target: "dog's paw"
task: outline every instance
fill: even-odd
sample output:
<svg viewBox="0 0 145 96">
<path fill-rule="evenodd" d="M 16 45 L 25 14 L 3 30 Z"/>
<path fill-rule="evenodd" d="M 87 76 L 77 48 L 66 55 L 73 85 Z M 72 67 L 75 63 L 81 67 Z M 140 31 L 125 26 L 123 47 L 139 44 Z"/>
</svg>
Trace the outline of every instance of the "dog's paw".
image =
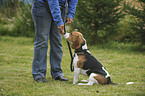
<svg viewBox="0 0 145 96">
<path fill-rule="evenodd" d="M 85 85 L 83 83 L 79 83 L 76 85 Z"/>
<path fill-rule="evenodd" d="M 81 80 L 81 82 L 89 82 L 86 80 Z"/>
<path fill-rule="evenodd" d="M 79 83 L 76 85 L 90 85 L 92 84 L 86 83 Z"/>
</svg>

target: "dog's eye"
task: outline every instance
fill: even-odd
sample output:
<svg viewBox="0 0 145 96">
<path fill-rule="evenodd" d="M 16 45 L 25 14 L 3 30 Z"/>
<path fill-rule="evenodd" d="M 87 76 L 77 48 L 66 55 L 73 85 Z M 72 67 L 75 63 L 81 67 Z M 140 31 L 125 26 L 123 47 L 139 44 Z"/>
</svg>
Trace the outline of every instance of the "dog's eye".
<svg viewBox="0 0 145 96">
<path fill-rule="evenodd" d="M 73 34 L 71 33 L 70 33 L 71 35 Z"/>
</svg>

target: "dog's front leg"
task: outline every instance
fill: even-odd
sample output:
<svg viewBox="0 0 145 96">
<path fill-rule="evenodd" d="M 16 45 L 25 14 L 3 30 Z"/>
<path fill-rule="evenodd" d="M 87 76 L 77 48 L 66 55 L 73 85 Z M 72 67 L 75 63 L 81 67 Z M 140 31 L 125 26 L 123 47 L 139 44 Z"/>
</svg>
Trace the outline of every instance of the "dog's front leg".
<svg viewBox="0 0 145 96">
<path fill-rule="evenodd" d="M 73 84 L 76 84 L 78 81 L 80 72 L 80 68 L 74 68 L 74 77 Z"/>
</svg>

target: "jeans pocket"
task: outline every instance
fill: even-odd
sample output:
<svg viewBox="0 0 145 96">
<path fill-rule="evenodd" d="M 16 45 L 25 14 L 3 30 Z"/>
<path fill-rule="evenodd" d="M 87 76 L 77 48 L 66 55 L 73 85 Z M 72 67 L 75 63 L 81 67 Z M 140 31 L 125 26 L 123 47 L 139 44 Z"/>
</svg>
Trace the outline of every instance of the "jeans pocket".
<svg viewBox="0 0 145 96">
<path fill-rule="evenodd" d="M 38 2 L 34 2 L 34 4 L 32 6 L 32 14 L 35 16 L 44 16 L 48 15 L 48 14 L 45 4 L 41 3 L 37 1 Z"/>
</svg>

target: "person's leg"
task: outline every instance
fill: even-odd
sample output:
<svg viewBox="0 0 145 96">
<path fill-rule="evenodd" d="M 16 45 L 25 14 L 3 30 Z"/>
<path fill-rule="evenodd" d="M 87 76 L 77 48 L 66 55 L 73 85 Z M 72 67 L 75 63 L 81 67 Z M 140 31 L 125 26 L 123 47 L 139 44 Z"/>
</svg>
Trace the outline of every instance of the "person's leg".
<svg viewBox="0 0 145 96">
<path fill-rule="evenodd" d="M 62 40 L 62 36 L 59 31 L 55 22 L 53 21 L 51 26 L 50 37 L 50 58 L 51 72 L 52 78 L 55 78 L 59 76 L 63 76 L 63 72 L 61 67 L 62 53 L 63 55 L 61 40 Z M 62 10 L 62 18 L 66 17 L 65 16 L 65 10 Z"/>
<path fill-rule="evenodd" d="M 60 75 L 63 75 L 63 72 L 61 66 L 62 54 L 63 54 L 61 41 L 62 39 L 62 37 L 58 29 L 56 24 L 54 23 L 56 22 L 52 22 L 51 30 L 50 35 L 49 39 L 50 37 L 50 60 L 51 72 L 52 78 L 55 78 Z"/>
<path fill-rule="evenodd" d="M 46 76 L 47 62 L 47 57 L 48 41 L 49 33 L 51 25 L 52 18 L 51 16 L 46 9 L 44 4 L 37 2 L 35 2 L 32 7 L 32 15 L 34 22 L 35 28 L 35 32 L 34 49 L 33 59 L 32 68 L 32 73 L 34 80 L 37 80 L 39 78 L 44 77 Z"/>
</svg>

